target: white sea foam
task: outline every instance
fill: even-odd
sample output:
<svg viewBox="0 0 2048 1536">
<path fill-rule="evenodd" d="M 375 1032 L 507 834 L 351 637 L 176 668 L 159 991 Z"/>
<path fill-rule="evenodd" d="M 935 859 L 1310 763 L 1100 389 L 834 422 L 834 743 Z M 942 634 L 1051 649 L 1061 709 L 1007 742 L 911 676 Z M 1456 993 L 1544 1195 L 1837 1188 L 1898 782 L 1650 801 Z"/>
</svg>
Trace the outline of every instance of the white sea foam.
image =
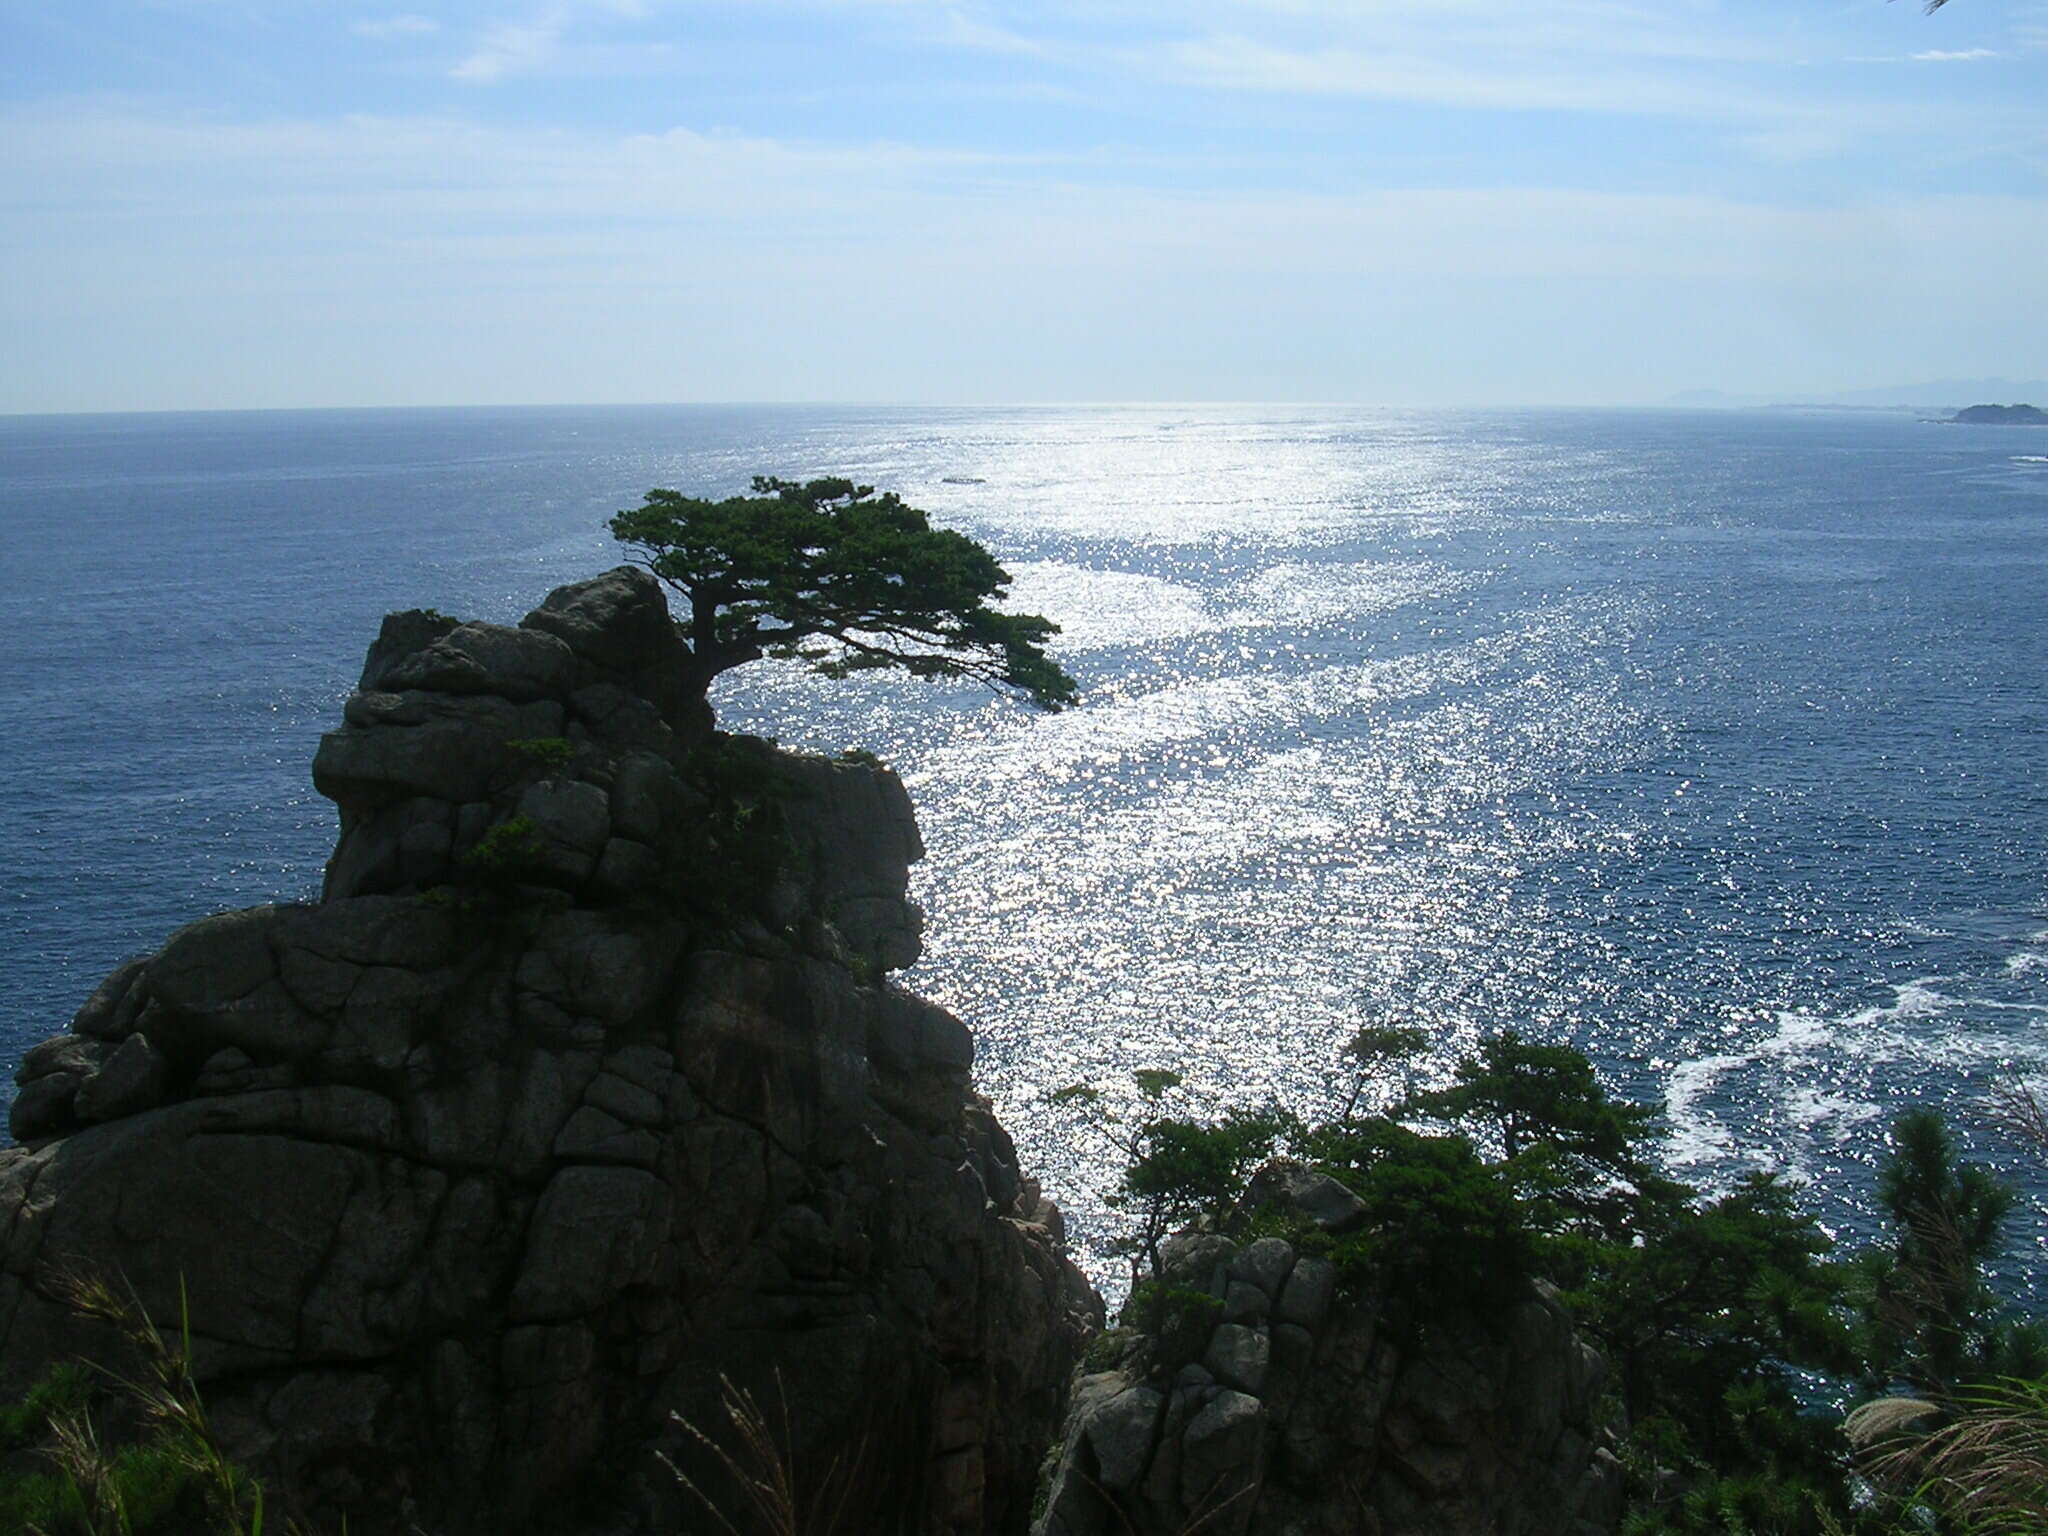
<svg viewBox="0 0 2048 1536">
<path fill-rule="evenodd" d="M 1840 1143 L 1849 1139 L 1856 1126 L 1876 1118 L 1880 1112 L 1876 1104 L 1813 1087 L 1789 1089 L 1783 1100 L 1788 1119 L 1801 1133 L 1811 1136 L 1824 1134 L 1832 1141 Z"/>
<path fill-rule="evenodd" d="M 1831 1033 L 1827 1019 L 1800 1011 L 1782 1011 L 1775 1016 L 1775 1032 L 1742 1051 L 1697 1057 L 1675 1066 L 1666 1081 L 1665 1114 L 1668 1129 L 1667 1140 L 1673 1166 L 1686 1167 L 1727 1157 L 1735 1151 L 1733 1137 L 1704 1102 L 1726 1077 L 1761 1063 L 1783 1063 L 1811 1056 L 1828 1045 Z"/>
<path fill-rule="evenodd" d="M 1832 1016 L 1806 1011 L 1777 1013 L 1773 1032 L 1736 1051 L 1700 1056 L 1675 1066 L 1666 1080 L 1667 1145 L 1675 1166 L 1764 1165 L 1782 1156 L 1796 1172 L 1804 1166 L 1807 1142 L 1848 1140 L 1855 1127 L 1880 1115 L 1887 1084 L 1912 1065 L 1941 1067 L 1971 1078 L 2008 1064 L 2014 1048 L 2010 1031 L 1967 1022 L 1971 1016 L 2048 1012 L 2048 1005 L 1987 997 L 1955 986 L 1965 978 L 1933 975 L 1896 984 L 1890 1002 L 1871 1004 Z M 1756 1128 L 1775 1118 L 1787 1133 L 1774 1153 L 1755 1138 Z M 1749 1128 L 1747 1144 L 1738 1145 L 1732 1122 Z M 1761 1103 L 1775 1103 L 1776 1115 L 1758 1114 Z"/>
<path fill-rule="evenodd" d="M 2006 958 L 2005 968 L 2009 975 L 2020 976 L 2048 970 L 2048 927 L 2021 936 L 2017 942 L 2025 947 Z"/>
<path fill-rule="evenodd" d="M 1936 990 L 1936 983 L 1950 978 L 1933 977 L 1901 983 L 1894 989 L 1895 1001 L 1890 1007 L 1875 1006 L 1861 1011 L 1848 1021 L 1850 1026 L 1884 1023 L 1913 1018 L 1924 1018 L 1956 1005 L 1957 999 Z"/>
</svg>

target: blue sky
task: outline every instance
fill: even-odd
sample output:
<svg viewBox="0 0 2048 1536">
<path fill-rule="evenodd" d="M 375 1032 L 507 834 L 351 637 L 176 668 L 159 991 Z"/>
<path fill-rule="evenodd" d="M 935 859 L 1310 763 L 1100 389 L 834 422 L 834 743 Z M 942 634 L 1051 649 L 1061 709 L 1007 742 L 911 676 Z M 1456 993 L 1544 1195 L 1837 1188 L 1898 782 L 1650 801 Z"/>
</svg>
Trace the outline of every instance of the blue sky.
<svg viewBox="0 0 2048 1536">
<path fill-rule="evenodd" d="M 321 0 L 0 1 L 0 411 L 311 405 L 690 400 L 911 402 L 1254 399 L 1429 403 L 1634 403 L 1693 387 L 1794 395 L 1938 377 L 2048 375 L 2048 0 L 1955 0 L 1936 14 L 1883 0 L 1798 5 L 1680 0 L 1196 0 L 1175 4 L 910 0 L 404 0 L 390 7 Z"/>
</svg>

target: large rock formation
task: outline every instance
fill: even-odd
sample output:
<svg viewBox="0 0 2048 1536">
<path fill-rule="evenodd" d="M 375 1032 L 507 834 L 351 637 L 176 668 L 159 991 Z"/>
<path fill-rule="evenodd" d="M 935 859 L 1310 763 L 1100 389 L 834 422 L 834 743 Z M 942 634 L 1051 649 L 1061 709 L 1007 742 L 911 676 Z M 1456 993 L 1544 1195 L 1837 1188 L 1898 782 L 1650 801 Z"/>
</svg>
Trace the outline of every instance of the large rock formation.
<svg viewBox="0 0 2048 1536">
<path fill-rule="evenodd" d="M 11 1120 L 20 1147 L 0 1154 L 0 1391 L 16 1393 L 56 1360 L 112 1347 L 62 1302 L 66 1274 L 93 1273 L 125 1286 L 165 1326 L 183 1317 L 213 1422 L 291 1508 L 364 1531 L 675 1530 L 701 1520 L 655 1452 L 666 1450 L 715 1498 L 720 1468 L 671 1413 L 731 1447 L 722 1380 L 760 1402 L 802 1469 L 838 1465 L 878 1532 L 1016 1532 L 1099 1302 L 1061 1251 L 1057 1222 L 969 1081 L 973 1042 L 959 1021 L 886 981 L 919 950 L 906 866 L 922 854 L 907 798 L 892 773 L 721 736 L 673 691 L 676 641 L 658 585 L 625 567 L 553 594 L 516 628 L 407 612 L 386 619 L 340 729 L 322 740 L 313 773 L 342 816 L 322 902 L 210 916 L 108 977 L 64 1034 L 28 1054 Z"/>
<path fill-rule="evenodd" d="M 1621 1519 L 1622 1479 L 1600 1394 L 1606 1368 L 1549 1288 L 1534 1284 L 1519 1305 L 1488 1319 L 1450 1310 L 1429 1315 L 1341 1285 L 1336 1266 L 1275 1235 L 1240 1242 L 1220 1233 L 1185 1233 L 1165 1248 L 1162 1298 L 1150 1308 L 1146 1329 L 1107 1334 L 1095 1350 L 1097 1370 L 1079 1379 L 1036 1536 L 1431 1536 L 1611 1536 Z M 1244 1209 L 1287 1209 L 1295 1228 L 1335 1236 L 1357 1224 L 1365 1206 L 1337 1181 L 1284 1162 L 1260 1173 Z"/>
</svg>

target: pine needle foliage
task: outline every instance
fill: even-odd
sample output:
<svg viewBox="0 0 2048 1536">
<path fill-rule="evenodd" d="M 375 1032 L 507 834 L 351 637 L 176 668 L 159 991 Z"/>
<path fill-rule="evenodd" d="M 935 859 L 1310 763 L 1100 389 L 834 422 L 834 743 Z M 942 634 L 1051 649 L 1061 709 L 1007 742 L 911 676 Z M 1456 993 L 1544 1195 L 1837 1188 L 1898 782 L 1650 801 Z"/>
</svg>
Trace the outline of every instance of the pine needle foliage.
<svg viewBox="0 0 2048 1536">
<path fill-rule="evenodd" d="M 1059 628 L 1041 616 L 1008 613 L 990 604 L 1007 593 L 1011 578 L 985 547 L 962 533 L 933 527 L 926 513 L 885 492 L 838 477 L 796 482 L 755 476 L 751 495 L 713 501 L 658 487 L 610 520 L 611 533 L 684 600 L 678 630 L 690 652 L 684 683 L 691 697 L 701 698 L 712 679 L 731 668 L 765 657 L 794 658 L 827 678 L 889 668 L 924 678 L 963 678 L 1015 693 L 1043 709 L 1059 709 L 1077 701 L 1077 685 L 1043 648 Z"/>
</svg>

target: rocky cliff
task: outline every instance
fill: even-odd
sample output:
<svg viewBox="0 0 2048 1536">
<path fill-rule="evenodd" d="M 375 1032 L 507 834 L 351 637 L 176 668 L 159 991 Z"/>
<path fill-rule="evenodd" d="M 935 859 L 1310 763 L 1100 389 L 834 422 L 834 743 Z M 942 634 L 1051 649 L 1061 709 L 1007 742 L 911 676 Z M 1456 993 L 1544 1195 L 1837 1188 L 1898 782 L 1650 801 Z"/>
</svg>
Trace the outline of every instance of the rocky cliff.
<svg viewBox="0 0 2048 1536">
<path fill-rule="evenodd" d="M 1068 1377 L 1100 1304 L 1062 1252 L 1058 1224 L 969 1080 L 973 1042 L 959 1021 L 887 981 L 919 951 L 906 867 L 922 853 L 906 794 L 888 771 L 720 736 L 673 692 L 677 643 L 658 585 L 625 568 L 555 593 L 515 628 L 409 612 L 387 618 L 339 729 L 320 743 L 314 780 L 342 814 L 322 901 L 210 916 L 108 977 L 63 1034 L 28 1054 L 0 1167 L 0 1391 L 17 1392 L 55 1360 L 113 1348 L 61 1300 L 67 1274 L 110 1278 L 166 1326 L 184 1317 L 213 1422 L 290 1510 L 364 1531 L 676 1531 L 700 1520 L 657 1451 L 718 1493 L 718 1462 L 672 1415 L 724 1440 L 723 1380 L 762 1403 L 800 1468 L 839 1467 L 861 1530 L 960 1533 L 1022 1530 L 1040 1453 L 1064 1414 Z"/>
<path fill-rule="evenodd" d="M 1451 1306 L 1416 1307 L 1346 1282 L 1336 1265 L 1282 1237 L 1186 1233 L 1166 1246 L 1161 1289 L 1143 1328 L 1105 1335 L 1078 1383 L 1035 1536 L 1452 1536 L 1611 1536 L 1621 1518 L 1623 1470 L 1612 1450 L 1613 1408 L 1601 1398 L 1606 1369 L 1549 1287 L 1531 1284 L 1521 1302 L 1485 1318 Z M 1363 1202 L 1334 1179 L 1283 1161 L 1261 1170 L 1241 1207 L 1315 1240 L 1354 1231 L 1365 1218 Z"/>
</svg>

